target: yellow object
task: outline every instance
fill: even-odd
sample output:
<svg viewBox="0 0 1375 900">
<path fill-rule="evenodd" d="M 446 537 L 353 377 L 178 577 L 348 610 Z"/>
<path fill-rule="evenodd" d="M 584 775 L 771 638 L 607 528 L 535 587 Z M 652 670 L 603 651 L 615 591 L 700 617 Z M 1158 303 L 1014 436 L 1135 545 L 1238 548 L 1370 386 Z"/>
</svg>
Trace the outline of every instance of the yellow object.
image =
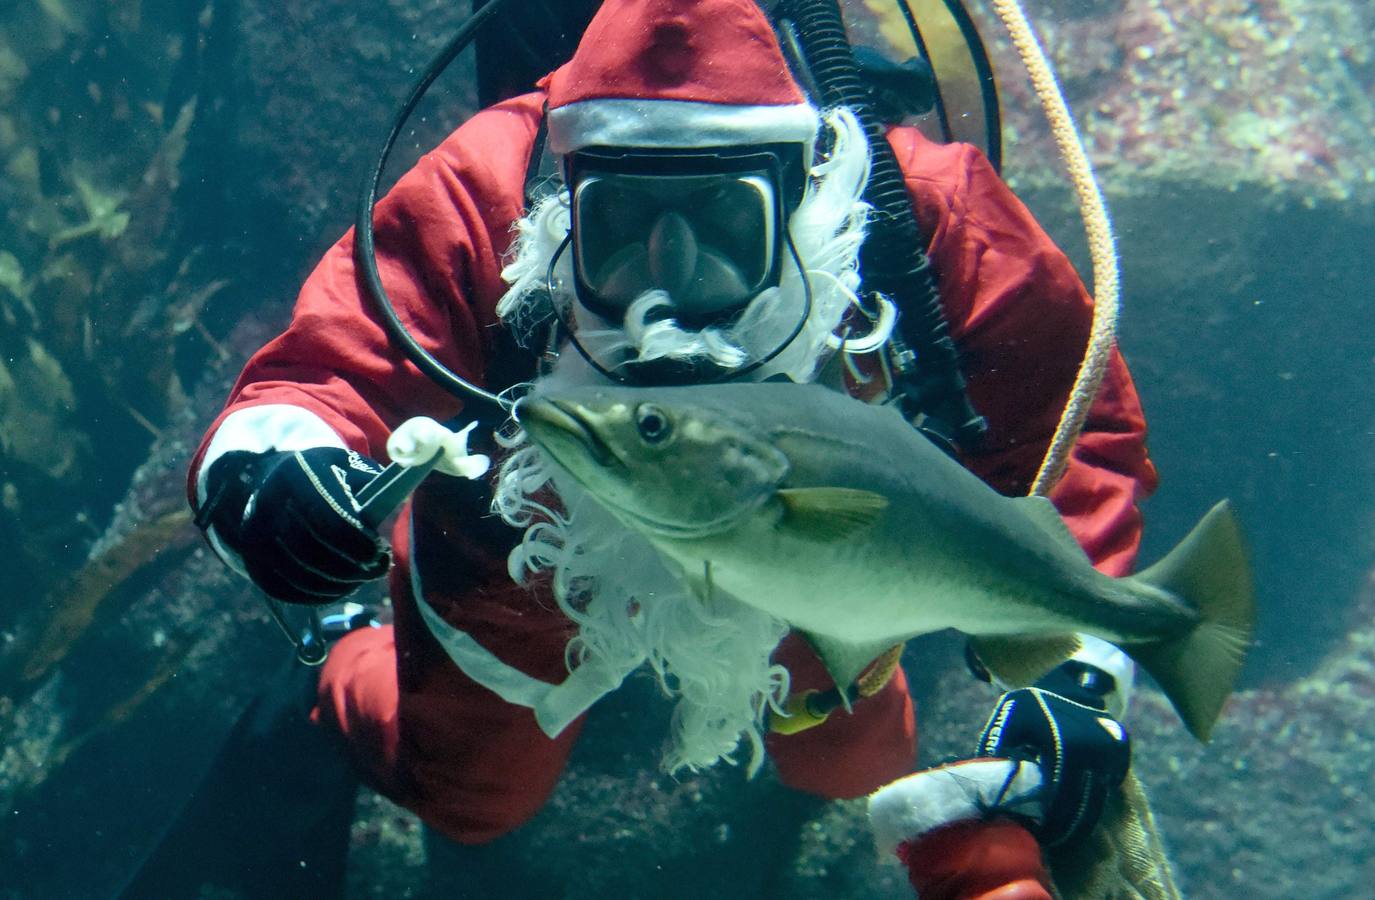
<svg viewBox="0 0 1375 900">
<path fill-rule="evenodd" d="M 825 722 L 829 715 L 829 711 L 819 712 L 813 709 L 810 700 L 820 692 L 813 690 L 809 690 L 799 693 L 790 695 L 784 705 L 785 715 L 775 715 L 770 718 L 770 731 L 777 734 L 788 735 L 795 734 L 809 729 Z"/>
</svg>

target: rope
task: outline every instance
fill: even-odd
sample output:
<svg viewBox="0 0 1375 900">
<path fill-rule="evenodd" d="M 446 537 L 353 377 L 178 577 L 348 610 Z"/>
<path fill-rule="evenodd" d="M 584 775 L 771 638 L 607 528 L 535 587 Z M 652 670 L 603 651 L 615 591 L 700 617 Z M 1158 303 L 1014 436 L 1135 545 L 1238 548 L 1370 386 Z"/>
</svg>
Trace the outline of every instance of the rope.
<svg viewBox="0 0 1375 900">
<path fill-rule="evenodd" d="M 1064 411 L 1029 493 L 1046 496 L 1063 473 L 1072 447 L 1083 428 L 1093 402 L 1103 381 L 1115 342 L 1120 287 L 1116 252 L 1108 213 L 1090 163 L 1054 75 L 1018 0 L 992 0 L 992 5 L 1002 21 L 1026 67 L 1076 191 L 1092 258 L 1095 295 L 1093 319 L 1088 345 Z"/>
<path fill-rule="evenodd" d="M 1030 75 L 1075 188 L 1093 260 L 1094 312 L 1088 345 L 1068 401 L 1030 492 L 1041 496 L 1048 494 L 1067 466 L 1070 449 L 1079 436 L 1104 377 L 1114 345 L 1120 295 L 1116 252 L 1107 211 L 1090 163 L 1049 64 L 1017 0 L 991 0 L 1010 35 Z M 1095 834 L 1098 844 L 1106 842 L 1109 847 L 1091 846 L 1081 860 L 1086 871 L 1064 873 L 1057 864 L 1053 877 L 1097 875 L 1100 882 L 1086 892 L 1073 891 L 1074 896 L 1128 895 L 1155 900 L 1177 900 L 1178 894 L 1143 787 L 1130 771 L 1118 795 L 1119 813 L 1106 831 L 1101 823 Z"/>
</svg>

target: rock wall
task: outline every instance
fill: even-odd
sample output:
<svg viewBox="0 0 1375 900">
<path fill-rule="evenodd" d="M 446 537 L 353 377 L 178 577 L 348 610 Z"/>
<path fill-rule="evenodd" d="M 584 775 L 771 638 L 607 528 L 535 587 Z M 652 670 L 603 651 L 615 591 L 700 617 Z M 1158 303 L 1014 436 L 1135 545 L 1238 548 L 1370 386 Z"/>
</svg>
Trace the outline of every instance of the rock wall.
<svg viewBox="0 0 1375 900">
<path fill-rule="evenodd" d="M 394 0 L 372 5 L 219 0 L 197 5 L 47 1 L 0 15 L 0 197 L 11 233 L 0 255 L 0 299 L 9 383 L 0 378 L 0 417 L 54 437 L 78 465 L 45 472 L 7 428 L 1 533 L 18 554 L 0 604 L 1 865 L 28 897 L 99 896 L 133 864 L 198 776 L 202 763 L 284 649 L 249 590 L 224 574 L 176 513 L 187 455 L 245 356 L 284 319 L 295 286 L 324 247 L 350 224 L 355 191 L 397 97 L 463 14 L 463 3 Z M 1372 446 L 1370 253 L 1375 175 L 1371 9 L 1337 0 L 1040 0 L 1030 6 L 1084 128 L 1116 218 L 1125 284 L 1122 342 L 1146 402 L 1165 486 L 1148 507 L 1147 557 L 1162 553 L 1218 495 L 1236 499 L 1256 554 L 1263 622 L 1249 689 L 1235 698 L 1211 748 L 1193 747 L 1157 696 L 1145 691 L 1133 716 L 1139 769 L 1152 792 L 1185 884 L 1195 896 L 1358 897 L 1375 872 L 1359 841 L 1368 833 L 1372 682 Z M 809 804 L 764 775 L 751 783 L 729 768 L 673 781 L 654 772 L 666 710 L 640 682 L 600 707 L 553 802 L 536 823 L 484 864 L 561 885 L 556 896 L 905 897 L 901 874 L 874 861 L 857 803 Z M 365 793 L 354 832 L 351 896 L 461 896 L 471 861 L 424 837 L 414 818 Z M 1008 175 L 1055 236 L 1083 261 L 1078 226 L 1042 126 L 1005 46 L 994 41 L 1008 108 Z M 958 643 L 944 636 L 922 640 L 906 656 L 922 705 L 925 761 L 964 752 L 993 698 L 957 670 Z M 471 80 L 458 70 L 420 113 L 393 165 L 399 170 L 472 108 Z M 32 74 L 73 68 L 99 77 L 39 79 Z M 79 116 L 102 122 L 95 144 Z M 82 433 L 114 442 L 109 455 Z"/>
</svg>

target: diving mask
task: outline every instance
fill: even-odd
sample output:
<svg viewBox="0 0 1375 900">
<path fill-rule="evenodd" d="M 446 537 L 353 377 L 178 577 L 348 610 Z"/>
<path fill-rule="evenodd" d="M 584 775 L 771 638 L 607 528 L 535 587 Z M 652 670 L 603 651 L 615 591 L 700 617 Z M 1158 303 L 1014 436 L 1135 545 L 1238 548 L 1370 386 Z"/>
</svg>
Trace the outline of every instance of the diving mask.
<svg viewBox="0 0 1375 900">
<path fill-rule="evenodd" d="M 664 151 L 583 150 L 570 155 L 568 164 L 571 204 L 572 257 L 577 297 L 586 308 L 611 321 L 620 321 L 633 301 L 651 291 L 662 291 L 671 300 L 674 318 L 685 326 L 699 328 L 731 318 L 761 292 L 780 283 L 786 217 L 801 199 L 802 183 L 800 149 L 781 147 L 775 149 Z"/>
</svg>

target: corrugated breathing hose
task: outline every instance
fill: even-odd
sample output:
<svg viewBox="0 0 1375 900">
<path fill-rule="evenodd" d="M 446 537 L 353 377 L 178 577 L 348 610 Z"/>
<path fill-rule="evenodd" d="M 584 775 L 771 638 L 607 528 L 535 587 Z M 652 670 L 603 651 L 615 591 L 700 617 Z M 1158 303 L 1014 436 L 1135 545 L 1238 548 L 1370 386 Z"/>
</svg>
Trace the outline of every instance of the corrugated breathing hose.
<svg viewBox="0 0 1375 900">
<path fill-rule="evenodd" d="M 934 276 L 924 250 L 925 240 L 918 226 L 902 172 L 886 138 L 884 126 L 874 114 L 847 37 L 837 0 L 784 0 L 778 12 L 796 22 L 798 37 L 825 106 L 842 105 L 854 111 L 865 131 L 871 151 L 871 172 L 863 198 L 874 208 L 869 230 L 861 250 L 861 272 L 866 290 L 879 292 L 895 301 L 900 311 L 897 331 L 907 348 L 899 348 L 895 360 L 904 391 L 904 413 L 940 438 L 962 448 L 971 450 L 987 431 L 987 422 L 970 405 L 956 347 L 949 335 Z"/>
</svg>

